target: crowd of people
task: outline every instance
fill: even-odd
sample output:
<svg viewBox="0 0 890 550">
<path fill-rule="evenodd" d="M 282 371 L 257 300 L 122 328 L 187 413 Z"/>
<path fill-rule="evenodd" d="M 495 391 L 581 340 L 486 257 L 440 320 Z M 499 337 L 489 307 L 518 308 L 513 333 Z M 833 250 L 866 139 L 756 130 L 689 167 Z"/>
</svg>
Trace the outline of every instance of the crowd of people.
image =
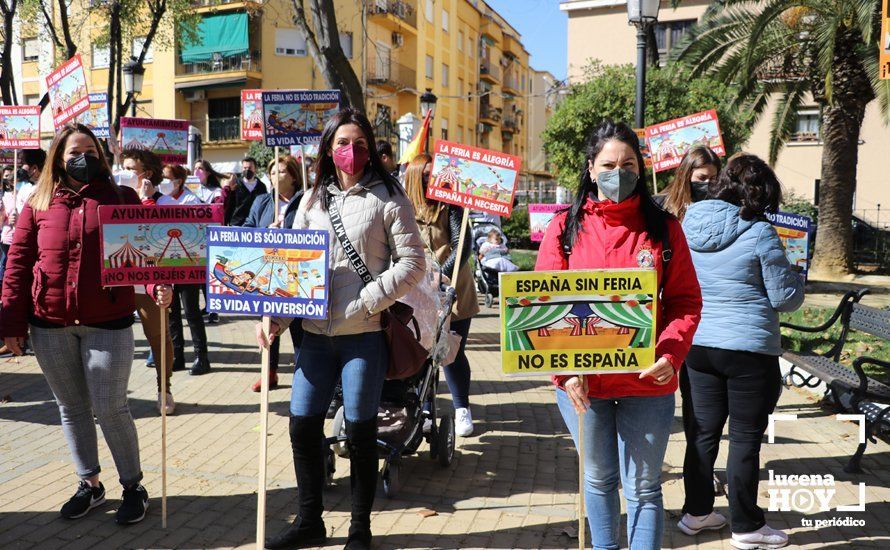
<svg viewBox="0 0 890 550">
<path fill-rule="evenodd" d="M 269 334 L 257 323 L 256 340 L 272 354 L 269 387 L 277 387 L 281 333 L 289 331 L 295 352 L 289 427 L 298 492 L 296 519 L 285 531 L 266 540 L 266 548 L 304 547 L 325 543 L 323 422 L 335 397 L 343 405 L 349 461 L 352 513 L 346 550 L 367 549 L 371 543 L 371 512 L 378 479 L 377 417 L 390 356 L 380 314 L 422 281 L 430 263 L 439 264 L 443 279 L 457 290 L 449 328 L 461 338 L 455 361 L 443 368 L 456 413 L 456 434 L 472 435 L 471 370 L 465 347 L 479 304 L 470 264 L 472 237 L 461 238 L 462 208 L 426 199 L 433 158 L 421 153 L 399 171 L 388 142 L 376 142 L 371 124 L 362 113 L 347 108 L 327 121 L 305 191 L 300 160 L 290 156 L 273 158 L 265 168 L 274 184 L 270 191 L 259 178 L 256 160 L 244 158 L 240 175 L 220 174 L 203 159 L 188 168 L 162 162 L 149 151 L 125 151 L 120 167 L 135 174 L 135 188 L 115 184 L 112 167 L 95 136 L 83 125 L 71 123 L 60 128 L 47 154 L 39 150 L 24 151 L 17 191 L 10 189 L 11 169 L 5 170 L 0 215 L 3 278 L 0 329 L 7 353 L 22 354 L 29 343 L 56 399 L 79 482 L 74 496 L 62 507 L 61 516 L 75 520 L 105 502 L 94 417 L 100 423 L 124 492 L 115 520 L 123 525 L 144 519 L 149 497 L 143 486 L 136 429 L 127 404 L 127 386 L 134 353 L 134 312 L 138 315 L 151 351 L 147 364 L 157 369 L 158 408 L 165 376 L 167 413 L 173 414 L 172 374 L 186 369 L 181 311 L 189 325 L 194 353 L 190 375 L 211 372 L 200 285 L 179 284 L 105 288 L 101 286 L 98 206 L 105 204 L 180 205 L 222 203 L 228 226 L 325 230 L 331 234 L 329 315 L 322 321 L 273 318 Z M 760 441 L 780 392 L 778 312 L 795 310 L 803 302 L 803 280 L 787 261 L 779 237 L 763 216 L 781 203 L 781 185 L 767 163 L 752 155 L 738 154 L 725 163 L 704 146 L 688 151 L 666 193 L 653 197 L 647 187 L 638 137 L 627 124 L 605 121 L 591 132 L 574 202 L 554 217 L 540 246 L 535 270 L 647 268 L 657 271 L 659 290 L 655 363 L 637 374 L 553 376 L 556 404 L 577 446 L 584 449 L 584 497 L 594 548 L 619 548 L 620 483 L 627 503 L 627 539 L 632 549 L 660 548 L 664 527 L 661 476 L 678 387 L 681 393 L 686 452 L 683 471 L 686 498 L 678 529 L 690 535 L 731 524 L 731 544 L 738 548 L 778 548 L 788 543 L 786 534 L 767 525 L 757 502 Z M 713 472 L 722 431 L 729 421 L 729 519 L 714 510 Z M 475 259 L 512 270 L 501 235 L 491 231 Z M 161 360 L 160 314 L 171 307 L 166 357 Z M 202 182 L 198 193 L 185 186 L 189 174 Z M 454 282 L 448 279 L 459 257 L 462 265 Z"/>
</svg>

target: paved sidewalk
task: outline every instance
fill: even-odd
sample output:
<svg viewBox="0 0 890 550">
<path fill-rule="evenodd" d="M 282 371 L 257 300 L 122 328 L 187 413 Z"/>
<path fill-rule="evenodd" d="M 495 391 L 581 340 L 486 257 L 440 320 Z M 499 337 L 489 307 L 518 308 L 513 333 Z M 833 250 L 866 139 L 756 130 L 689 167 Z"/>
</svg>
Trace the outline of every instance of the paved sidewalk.
<svg viewBox="0 0 890 550">
<path fill-rule="evenodd" d="M 33 358 L 0 361 L 0 398 L 9 397 L 0 410 L 0 548 L 249 548 L 254 542 L 257 467 L 258 397 L 247 389 L 257 376 L 259 356 L 252 341 L 252 323 L 245 319 L 224 319 L 223 324 L 210 326 L 212 374 L 196 377 L 175 373 L 173 389 L 179 407 L 168 423 L 168 529 L 160 528 L 160 422 L 155 409 L 154 372 L 142 366 L 146 342 L 141 338 L 131 378 L 131 408 L 138 424 L 146 486 L 152 498 L 149 514 L 143 523 L 123 529 L 112 522 L 120 494 L 112 461 L 103 440 L 100 451 L 110 503 L 81 520 L 69 523 L 58 518 L 58 508 L 73 492 L 76 481 L 60 429 L 57 408 Z M 498 336 L 496 310 L 486 310 L 474 323 L 468 350 L 474 371 L 473 408 L 477 431 L 473 437 L 459 440 L 459 457 L 447 470 L 429 460 L 427 446 L 403 461 L 403 487 L 397 499 L 377 498 L 373 522 L 376 548 L 578 548 L 574 535 L 577 482 L 576 455 L 553 401 L 553 390 L 545 379 L 506 380 L 499 373 Z M 838 479 L 832 508 L 858 501 L 855 483 L 865 482 L 865 512 L 829 512 L 803 516 L 798 512 L 767 513 L 770 524 L 791 530 L 793 546 L 804 548 L 890 548 L 890 450 L 886 443 L 871 444 L 864 460 L 865 475 L 845 475 L 841 468 L 856 446 L 857 428 L 816 408 L 813 397 L 794 391 L 784 391 L 777 413 L 798 414 L 799 421 L 778 424 L 776 443 L 763 446 L 763 480 L 769 468 L 780 474 L 832 474 Z M 295 502 L 294 477 L 287 431 L 290 369 L 284 369 L 281 388 L 271 392 L 267 533 L 275 533 L 291 520 Z M 675 528 L 683 497 L 681 474 L 684 445 L 678 407 L 665 466 L 666 548 L 728 548 L 728 530 L 688 538 Z M 342 548 L 348 524 L 348 463 L 340 460 L 335 485 L 326 492 L 326 523 L 332 536 L 330 548 Z M 848 517 L 865 520 L 865 527 L 801 527 L 801 520 Z M 761 505 L 767 506 L 766 482 L 761 484 Z M 284 345 L 282 361 L 291 360 L 289 343 Z M 726 500 L 720 496 L 717 507 L 726 513 Z M 434 511 L 439 515 L 423 517 L 422 510 Z M 725 463 L 726 443 L 719 462 Z"/>
</svg>

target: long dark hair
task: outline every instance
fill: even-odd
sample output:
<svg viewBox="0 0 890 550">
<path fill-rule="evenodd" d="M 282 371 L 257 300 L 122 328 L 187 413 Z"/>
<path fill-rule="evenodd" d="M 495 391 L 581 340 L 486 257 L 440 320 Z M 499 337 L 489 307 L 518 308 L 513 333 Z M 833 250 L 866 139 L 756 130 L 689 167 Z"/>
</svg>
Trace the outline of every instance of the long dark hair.
<svg viewBox="0 0 890 550">
<path fill-rule="evenodd" d="M 200 159 L 195 162 L 205 171 L 206 179 L 203 185 L 208 188 L 212 189 L 221 187 L 221 182 L 225 177 L 224 175 L 216 171 L 208 160 Z"/>
<path fill-rule="evenodd" d="M 622 122 L 616 123 L 607 118 L 591 133 L 587 143 L 585 159 L 576 196 L 569 210 L 561 240 L 563 251 L 570 252 L 573 248 L 582 229 L 585 214 L 584 205 L 590 195 L 596 195 L 598 189 L 596 183 L 591 179 L 589 167 L 608 141 L 616 140 L 626 144 L 632 148 L 635 154 L 640 172 L 635 191 L 640 197 L 639 208 L 644 221 L 647 234 L 651 241 L 663 242 L 667 233 L 667 214 L 654 203 L 646 183 L 645 166 L 639 143 L 639 139 L 631 127 Z"/>
<path fill-rule="evenodd" d="M 739 153 L 730 158 L 725 168 L 720 174 L 715 185 L 709 192 L 712 197 L 735 205 L 740 207 L 740 215 L 743 220 L 750 220 L 761 217 L 767 212 L 776 212 L 782 200 L 782 186 L 775 173 L 766 162 L 753 154 Z"/>
<path fill-rule="evenodd" d="M 333 140 L 338 129 L 342 126 L 349 124 L 354 124 L 360 128 L 367 142 L 370 159 L 365 171 L 370 170 L 383 181 L 390 196 L 397 192 L 404 193 L 399 184 L 385 169 L 375 146 L 375 140 L 372 126 L 369 120 L 363 113 L 351 108 L 344 108 L 328 120 L 324 128 L 319 146 L 315 183 L 307 207 L 313 206 L 316 201 L 320 201 L 324 210 L 328 208 L 330 194 L 327 191 L 327 185 L 337 182 L 337 171 L 330 153 L 333 147 Z"/>
</svg>

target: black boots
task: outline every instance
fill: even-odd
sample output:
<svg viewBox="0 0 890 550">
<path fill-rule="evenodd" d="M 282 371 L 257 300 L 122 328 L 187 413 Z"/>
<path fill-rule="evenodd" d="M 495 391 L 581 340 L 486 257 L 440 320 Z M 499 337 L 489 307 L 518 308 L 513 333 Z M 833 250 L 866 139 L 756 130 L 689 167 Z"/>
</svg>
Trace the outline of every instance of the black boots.
<svg viewBox="0 0 890 550">
<path fill-rule="evenodd" d="M 206 332 L 203 320 L 199 315 L 196 320 L 188 319 L 192 338 L 194 351 L 196 358 L 190 370 L 190 375 L 201 375 L 209 373 L 211 368 L 208 356 L 207 339 Z"/>
<path fill-rule="evenodd" d="M 350 477 L 352 504 L 352 514 L 347 543 L 344 550 L 369 550 L 371 541 L 370 515 L 376 491 L 378 471 L 377 430 L 377 420 L 376 416 L 369 420 L 355 423 L 346 421 L 347 444 L 350 458 Z"/>
<path fill-rule="evenodd" d="M 290 434 L 298 488 L 298 513 L 292 525 L 275 537 L 266 538 L 265 548 L 270 549 L 299 548 L 323 545 L 326 541 L 326 529 L 322 519 L 323 503 L 323 490 L 325 481 L 324 462 L 324 436 L 323 432 L 324 415 L 315 416 L 290 416 Z"/>
</svg>

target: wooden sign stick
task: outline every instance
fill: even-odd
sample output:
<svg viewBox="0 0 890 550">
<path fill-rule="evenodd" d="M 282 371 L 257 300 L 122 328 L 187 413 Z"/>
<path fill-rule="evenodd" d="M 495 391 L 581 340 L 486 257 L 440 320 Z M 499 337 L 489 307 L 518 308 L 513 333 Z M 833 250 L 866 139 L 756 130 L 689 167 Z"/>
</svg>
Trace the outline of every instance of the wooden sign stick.
<svg viewBox="0 0 890 550">
<path fill-rule="evenodd" d="M 273 223 L 278 222 L 279 209 L 278 205 L 280 177 L 279 162 L 279 146 L 276 146 L 274 150 L 274 161 L 273 165 L 276 171 L 276 176 L 274 181 L 273 202 L 274 209 L 273 212 Z"/>
<path fill-rule="evenodd" d="M 465 243 L 466 232 L 469 220 L 469 209 L 464 207 L 459 240 L 457 251 L 456 250 L 455 262 L 450 285 L 456 289 L 457 279 L 462 259 L 462 254 Z"/>
<path fill-rule="evenodd" d="M 269 346 L 264 346 L 262 350 L 261 369 L 260 431 L 258 486 L 257 524 L 257 536 L 256 540 L 257 548 L 262 550 L 264 546 L 266 495 L 267 449 L 268 419 L 269 384 L 270 354 Z M 270 316 L 263 316 L 263 332 L 268 341 L 271 330 L 271 320 Z"/>
<path fill-rule="evenodd" d="M 653 189 L 653 195 L 658 193 L 657 173 L 654 168 L 654 165 L 652 169 Z"/>
<path fill-rule="evenodd" d="M 13 211 L 17 210 L 17 188 L 18 162 L 18 149 L 13 149 L 13 186 L 12 190 L 13 198 Z"/>
<path fill-rule="evenodd" d="M 578 532 L 579 550 L 585 550 L 586 526 L 585 497 L 584 453 L 584 438 L 583 415 L 579 415 L 578 432 L 579 477 L 579 501 Z"/>
<path fill-rule="evenodd" d="M 160 311 L 160 358 L 158 358 L 160 369 L 160 377 L 161 385 L 160 389 L 161 409 L 161 472 L 162 494 L 161 506 L 162 520 L 162 528 L 167 529 L 167 506 L 166 451 L 166 426 L 167 414 L 166 410 L 167 398 L 167 374 L 166 347 L 166 341 L 168 326 L 167 309 L 161 306 Z"/>
</svg>

